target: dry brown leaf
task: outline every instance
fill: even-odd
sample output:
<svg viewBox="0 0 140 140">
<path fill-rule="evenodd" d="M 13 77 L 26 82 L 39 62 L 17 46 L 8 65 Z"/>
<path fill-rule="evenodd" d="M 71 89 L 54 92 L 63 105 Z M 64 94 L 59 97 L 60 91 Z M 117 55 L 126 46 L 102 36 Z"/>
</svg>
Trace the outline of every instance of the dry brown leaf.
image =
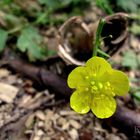
<svg viewBox="0 0 140 140">
<path fill-rule="evenodd" d="M 0 99 L 5 102 L 8 103 L 12 103 L 17 94 L 19 90 L 18 88 L 11 85 L 10 85 L 0 82 Z"/>
<path fill-rule="evenodd" d="M 7 77 L 8 76 L 10 72 L 8 70 L 1 68 L 0 71 L 0 78 Z"/>
</svg>

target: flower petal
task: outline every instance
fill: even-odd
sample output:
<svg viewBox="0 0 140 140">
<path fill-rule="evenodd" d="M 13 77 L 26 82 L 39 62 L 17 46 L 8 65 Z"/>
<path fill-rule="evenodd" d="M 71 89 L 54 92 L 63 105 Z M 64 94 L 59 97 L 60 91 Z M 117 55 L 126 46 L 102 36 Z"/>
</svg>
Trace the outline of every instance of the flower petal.
<svg viewBox="0 0 140 140">
<path fill-rule="evenodd" d="M 86 92 L 86 94 L 84 91 L 80 91 L 76 90 L 71 96 L 70 100 L 70 104 L 71 108 L 77 112 L 78 113 L 83 114 L 87 113 L 90 109 L 89 105 L 90 103 L 91 98 L 90 97 L 91 95 L 90 94 Z"/>
<path fill-rule="evenodd" d="M 88 60 L 86 64 L 87 68 L 89 68 L 91 72 L 91 73 L 96 74 L 99 76 L 106 72 L 107 70 L 108 72 L 111 68 L 111 65 L 104 59 L 100 57 L 92 57 L 92 58 Z"/>
<path fill-rule="evenodd" d="M 113 70 L 103 76 L 102 79 L 103 79 L 110 82 L 110 84 L 114 90 L 115 95 L 123 96 L 124 95 L 128 93 L 130 85 L 129 87 L 129 80 L 126 74 L 118 70 L 114 70 L 112 69 Z"/>
<path fill-rule="evenodd" d="M 93 98 L 93 100 L 91 104 L 91 109 L 94 114 L 99 118 L 108 118 L 113 115 L 116 109 L 116 102 L 114 98 L 110 96 L 108 96 L 101 94 L 103 95 L 97 94 L 99 95 L 95 95 Z"/>
<path fill-rule="evenodd" d="M 87 87 L 87 82 L 85 78 L 87 74 L 86 69 L 87 68 L 80 66 L 82 67 L 78 67 L 76 68 L 69 74 L 67 82 L 69 87 L 72 88 L 77 88 L 79 86 Z"/>
</svg>

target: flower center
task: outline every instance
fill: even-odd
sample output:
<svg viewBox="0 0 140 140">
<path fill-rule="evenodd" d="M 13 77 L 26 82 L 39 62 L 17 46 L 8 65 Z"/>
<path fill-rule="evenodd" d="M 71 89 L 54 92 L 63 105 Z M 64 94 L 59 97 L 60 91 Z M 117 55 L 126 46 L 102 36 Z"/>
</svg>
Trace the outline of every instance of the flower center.
<svg viewBox="0 0 140 140">
<path fill-rule="evenodd" d="M 92 93 L 96 92 L 100 90 L 105 86 L 100 82 L 91 81 L 90 83 L 91 91 Z"/>
<path fill-rule="evenodd" d="M 95 93 L 96 95 L 96 93 L 105 94 L 112 94 L 114 97 L 114 89 L 111 85 L 109 81 L 108 83 L 108 81 L 104 83 L 97 81 L 91 81 L 90 83 L 90 87 L 91 93 Z"/>
<path fill-rule="evenodd" d="M 89 87 L 86 88 L 85 91 L 91 91 L 91 93 L 95 94 L 99 94 L 97 93 L 102 94 L 111 94 L 113 97 L 115 95 L 114 90 L 114 89 L 111 85 L 109 81 L 103 82 L 98 81 L 97 76 L 96 74 L 92 74 L 92 79 L 90 76 L 86 76 L 85 79 L 86 80 L 89 82 Z"/>
</svg>

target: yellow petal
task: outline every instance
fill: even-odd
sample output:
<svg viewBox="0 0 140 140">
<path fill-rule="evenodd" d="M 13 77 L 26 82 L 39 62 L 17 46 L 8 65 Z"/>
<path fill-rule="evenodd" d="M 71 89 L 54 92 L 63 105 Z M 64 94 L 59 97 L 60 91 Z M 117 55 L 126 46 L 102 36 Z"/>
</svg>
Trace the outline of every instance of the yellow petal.
<svg viewBox="0 0 140 140">
<path fill-rule="evenodd" d="M 104 118 L 108 118 L 113 115 L 116 109 L 116 102 L 114 98 L 110 96 L 102 95 L 94 95 L 91 105 L 91 109 L 93 113 L 94 113 L 96 117 L 103 119 Z"/>
<path fill-rule="evenodd" d="M 117 95 L 121 96 L 127 94 L 129 90 L 129 80 L 126 74 L 118 70 L 112 70 L 112 72 L 111 72 L 109 77 L 108 78 L 112 87 L 114 88 L 114 93 Z"/>
<path fill-rule="evenodd" d="M 103 74 L 107 71 L 109 71 L 111 69 L 111 65 L 103 58 L 99 57 L 93 57 L 87 61 L 86 65 L 88 69 L 91 69 L 88 71 L 94 74 L 97 74 L 98 77 Z"/>
<path fill-rule="evenodd" d="M 85 92 L 76 90 L 72 95 L 70 99 L 70 105 L 72 109 L 78 113 L 83 114 L 87 113 L 90 109 L 89 105 L 91 100 L 90 94 Z"/>
<path fill-rule="evenodd" d="M 88 82 L 86 80 L 87 75 L 86 68 L 81 66 L 82 67 L 78 67 L 76 68 L 69 74 L 67 82 L 69 87 L 72 88 L 77 88 L 78 86 L 81 87 L 87 87 Z"/>
<path fill-rule="evenodd" d="M 113 69 L 108 73 L 106 73 L 106 74 L 102 76 L 102 80 L 103 80 L 110 83 L 111 87 L 112 87 L 113 91 L 115 94 L 116 95 L 122 96 L 128 93 L 129 89 L 129 82 L 128 78 L 126 74 L 118 70 L 113 70 Z"/>
</svg>

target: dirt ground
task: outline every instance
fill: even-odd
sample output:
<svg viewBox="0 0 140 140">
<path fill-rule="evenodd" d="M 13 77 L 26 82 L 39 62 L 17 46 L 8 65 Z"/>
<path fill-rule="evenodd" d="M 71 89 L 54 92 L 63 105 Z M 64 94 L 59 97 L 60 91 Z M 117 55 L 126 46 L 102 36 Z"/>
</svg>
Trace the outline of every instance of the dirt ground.
<svg viewBox="0 0 140 140">
<path fill-rule="evenodd" d="M 47 78 L 43 74 L 46 73 L 42 70 L 46 69 L 50 71 L 51 73 L 55 73 L 58 77 L 51 75 L 49 80 L 54 78 L 56 82 L 60 83 L 60 86 L 65 81 L 58 80 L 59 78 L 66 81 L 67 74 L 76 66 L 71 65 L 69 66 L 66 60 L 67 54 L 64 58 L 57 54 L 50 56 L 44 61 L 39 60 L 39 61 L 32 63 L 28 62 L 27 55 L 23 54 L 22 55 L 17 51 L 10 51 L 10 53 L 5 49 L 1 56 L 0 67 L 0 140 L 136 140 L 140 138 L 140 102 L 133 96 L 134 90 L 130 90 L 129 94 L 124 97 L 118 97 L 116 98 L 118 106 L 122 108 L 128 109 L 130 111 L 119 112 L 120 110 L 110 119 L 103 120 L 96 118 L 92 112 L 84 115 L 81 115 L 75 112 L 70 108 L 69 99 L 58 92 L 67 90 L 65 89 L 61 89 L 59 85 L 54 86 L 55 90 L 51 88 L 53 84 L 42 85 Z M 134 69 L 129 68 L 123 66 L 122 61 L 124 61 L 124 56 L 126 52 L 130 51 L 134 53 L 140 60 L 140 37 L 128 32 L 125 42 L 109 59 L 113 67 L 121 70 L 127 74 L 130 80 L 131 87 L 135 88 L 140 87 L 140 74 L 139 67 Z M 37 26 L 44 38 L 44 42 L 48 44 L 48 49 L 58 51 L 56 45 L 58 42 L 56 41 L 59 30 L 62 24 L 58 26 L 41 27 Z M 93 6 L 91 9 L 87 9 L 82 18 L 83 21 L 89 25 L 90 22 L 94 22 L 98 21 L 100 17 L 105 17 L 106 15 L 97 7 Z M 20 62 L 19 56 L 25 61 L 25 65 Z M 44 73 L 40 76 L 36 75 L 38 71 Z M 8 42 L 14 42 L 14 39 L 9 39 Z M 0 16 L 0 23 L 3 22 Z M 78 30 L 73 30 L 79 33 L 79 27 Z M 16 54 L 19 57 L 12 57 Z M 131 23 L 130 19 L 127 26 Z M 120 40 L 123 38 L 119 38 L 119 42 Z M 131 55 L 129 61 L 131 60 Z M 129 136 L 129 131 L 131 133 Z M 14 46 L 10 47 L 10 49 Z M 12 53 L 16 53 L 14 55 Z M 37 69 L 41 67 L 41 69 Z"/>
</svg>

